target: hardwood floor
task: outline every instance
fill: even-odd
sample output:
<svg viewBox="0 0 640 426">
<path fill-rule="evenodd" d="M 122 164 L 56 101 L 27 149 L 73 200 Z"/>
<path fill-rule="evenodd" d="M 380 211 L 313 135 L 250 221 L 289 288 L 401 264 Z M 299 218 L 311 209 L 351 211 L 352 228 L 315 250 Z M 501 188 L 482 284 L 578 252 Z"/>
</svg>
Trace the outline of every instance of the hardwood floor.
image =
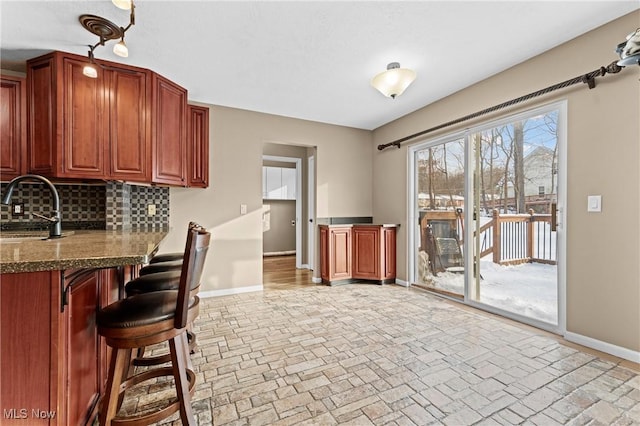
<svg viewBox="0 0 640 426">
<path fill-rule="evenodd" d="M 313 271 L 306 269 L 296 269 L 295 264 L 295 255 L 289 255 L 287 256 L 269 256 L 263 258 L 263 284 L 264 290 L 278 290 L 299 288 L 308 287 L 319 285 L 312 282 Z"/>
</svg>

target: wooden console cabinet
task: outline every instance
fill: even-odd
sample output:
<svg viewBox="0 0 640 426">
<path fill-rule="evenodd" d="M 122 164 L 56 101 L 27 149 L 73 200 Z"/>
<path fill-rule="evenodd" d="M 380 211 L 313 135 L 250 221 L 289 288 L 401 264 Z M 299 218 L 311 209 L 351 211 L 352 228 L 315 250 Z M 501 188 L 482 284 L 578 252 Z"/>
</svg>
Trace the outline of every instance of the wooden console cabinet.
<svg viewBox="0 0 640 426">
<path fill-rule="evenodd" d="M 383 284 L 394 282 L 396 275 L 396 225 L 366 225 L 320 225 L 320 250 L 321 278 L 324 283 L 333 284 L 364 281 Z"/>
</svg>

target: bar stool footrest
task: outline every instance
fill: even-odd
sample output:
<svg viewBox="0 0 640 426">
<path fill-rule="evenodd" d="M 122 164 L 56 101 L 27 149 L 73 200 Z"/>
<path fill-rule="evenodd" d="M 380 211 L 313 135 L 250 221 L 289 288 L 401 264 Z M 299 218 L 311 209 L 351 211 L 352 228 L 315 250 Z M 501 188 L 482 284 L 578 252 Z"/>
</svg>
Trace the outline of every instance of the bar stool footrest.
<svg viewBox="0 0 640 426">
<path fill-rule="evenodd" d="M 146 425 L 157 422 L 168 417 L 176 412 L 180 411 L 180 402 L 176 401 L 162 409 L 151 413 L 127 416 L 115 416 L 112 420 L 112 425 L 135 426 L 139 426 Z M 120 395 L 128 389 L 146 381 L 152 379 L 165 376 L 169 376 L 173 377 L 173 369 L 170 367 L 161 367 L 135 374 L 124 381 L 121 385 L 120 390 Z M 193 370 L 187 368 L 186 372 L 189 385 L 189 393 L 192 398 L 195 388 L 196 376 Z"/>
</svg>

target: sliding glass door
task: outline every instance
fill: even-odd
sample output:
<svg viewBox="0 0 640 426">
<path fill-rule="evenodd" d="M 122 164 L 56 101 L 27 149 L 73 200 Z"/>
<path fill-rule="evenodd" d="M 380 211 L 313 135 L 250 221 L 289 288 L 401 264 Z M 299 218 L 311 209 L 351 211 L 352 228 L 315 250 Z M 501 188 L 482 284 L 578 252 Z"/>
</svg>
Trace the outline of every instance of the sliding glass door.
<svg viewBox="0 0 640 426">
<path fill-rule="evenodd" d="M 416 284 L 444 294 L 459 298 L 464 297 L 464 286 L 463 233 L 464 227 L 463 214 L 465 202 L 465 138 L 455 138 L 430 145 L 416 151 L 414 158 L 415 172 L 415 216 L 417 220 L 416 230 L 418 247 L 415 254 L 416 276 Z"/>
<path fill-rule="evenodd" d="M 474 156 L 473 217 L 480 219 L 473 222 L 474 258 L 479 273 L 472 277 L 473 288 L 470 294 L 472 300 L 513 314 L 556 326 L 558 322 L 558 287 L 557 214 L 559 179 L 558 108 L 512 118 L 471 135 Z"/>
<path fill-rule="evenodd" d="M 443 295 L 549 329 L 561 327 L 562 307 L 562 270 L 563 184 L 563 152 L 564 104 L 556 104 L 469 130 L 463 133 L 411 148 L 413 183 L 412 187 L 413 255 L 413 284 Z"/>
</svg>

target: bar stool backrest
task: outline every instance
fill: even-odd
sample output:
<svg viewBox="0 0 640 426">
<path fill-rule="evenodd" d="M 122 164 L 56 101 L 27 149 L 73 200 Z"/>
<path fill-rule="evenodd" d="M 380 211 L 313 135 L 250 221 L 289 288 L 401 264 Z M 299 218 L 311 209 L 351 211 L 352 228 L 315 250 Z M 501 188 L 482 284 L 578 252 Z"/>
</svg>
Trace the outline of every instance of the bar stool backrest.
<svg viewBox="0 0 640 426">
<path fill-rule="evenodd" d="M 200 226 L 195 224 L 190 223 L 182 266 L 177 302 L 174 327 L 178 329 L 184 328 L 187 323 L 190 294 L 191 290 L 197 288 L 200 284 L 204 265 L 210 241 L 210 233 Z"/>
</svg>

